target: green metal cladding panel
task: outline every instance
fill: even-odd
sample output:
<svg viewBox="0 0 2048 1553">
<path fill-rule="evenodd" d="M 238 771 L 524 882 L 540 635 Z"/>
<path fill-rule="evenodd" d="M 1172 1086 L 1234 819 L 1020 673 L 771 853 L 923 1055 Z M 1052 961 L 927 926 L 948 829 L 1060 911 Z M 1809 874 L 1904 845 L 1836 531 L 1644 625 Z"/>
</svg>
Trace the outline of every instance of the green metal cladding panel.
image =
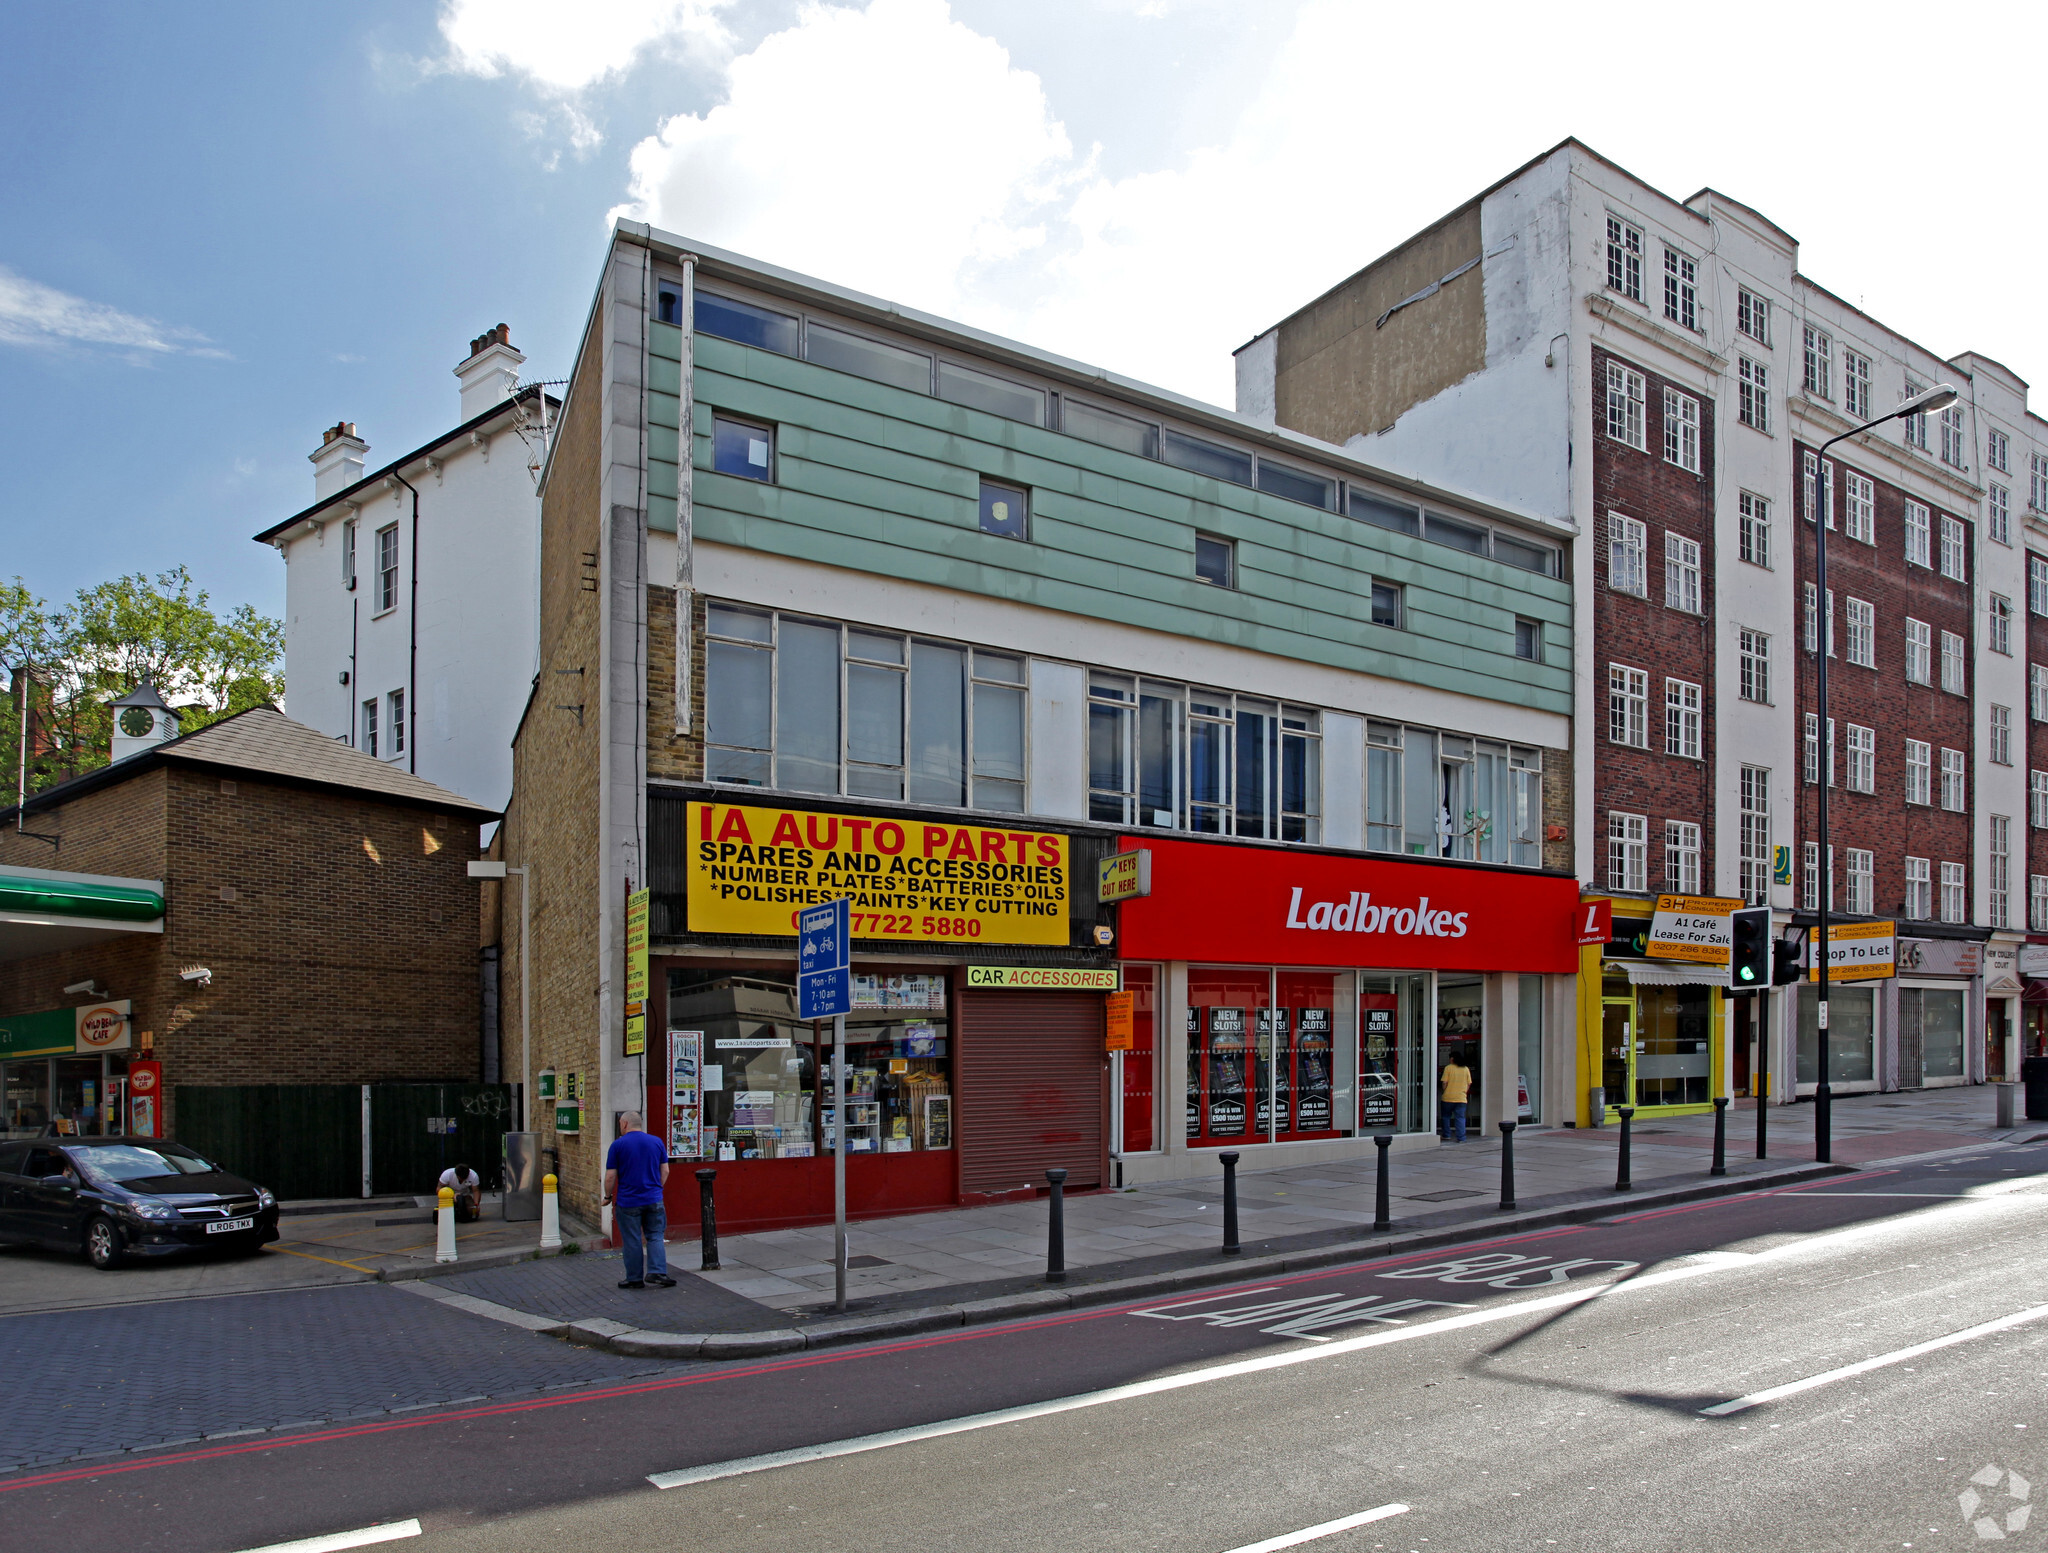
<svg viewBox="0 0 2048 1553">
<path fill-rule="evenodd" d="M 695 338 L 694 533 L 705 539 L 1244 647 L 1258 651 L 1569 714 L 1570 585 L 1074 438 L 701 334 Z M 772 485 L 716 474 L 711 467 L 711 415 L 718 408 L 777 425 L 777 482 Z M 1027 487 L 1031 505 L 1028 543 L 982 534 L 977 523 L 981 477 Z M 1193 577 L 1196 531 L 1236 541 L 1238 588 L 1217 590 Z M 1375 627 L 1368 617 L 1373 577 L 1405 585 L 1406 630 Z M 1517 615 L 1546 626 L 1545 663 L 1513 656 Z M 680 358 L 680 331 L 656 325 L 650 335 L 651 366 Z M 649 492 L 675 496 L 675 466 L 651 466 Z M 650 427 L 650 454 L 677 456 L 673 441 L 657 445 Z M 678 402 L 663 388 L 650 401 Z"/>
</svg>

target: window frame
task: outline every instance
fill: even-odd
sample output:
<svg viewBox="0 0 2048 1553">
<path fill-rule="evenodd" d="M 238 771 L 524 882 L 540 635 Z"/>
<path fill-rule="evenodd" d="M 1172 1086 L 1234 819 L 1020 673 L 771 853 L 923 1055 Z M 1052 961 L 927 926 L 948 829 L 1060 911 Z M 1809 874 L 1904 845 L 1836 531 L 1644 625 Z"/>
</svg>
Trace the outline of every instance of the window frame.
<svg viewBox="0 0 2048 1553">
<path fill-rule="evenodd" d="M 1737 394 L 1739 423 L 1765 434 L 1771 434 L 1772 426 L 1769 383 L 1769 366 L 1746 355 L 1738 355 L 1738 373 Z"/>
<path fill-rule="evenodd" d="M 714 407 L 712 411 L 712 473 L 748 480 L 754 483 L 772 485 L 777 484 L 778 429 L 774 424 L 743 416 L 733 415 Z M 721 431 L 732 431 L 748 435 L 750 443 L 755 433 L 765 444 L 766 457 L 760 474 L 751 473 L 752 461 L 750 455 L 744 468 L 728 468 L 720 463 Z"/>
<path fill-rule="evenodd" d="M 1663 314 L 1666 319 L 1691 332 L 1702 332 L 1699 316 L 1697 279 L 1697 260 L 1665 242 L 1664 246 Z"/>
<path fill-rule="evenodd" d="M 1703 740 L 1703 688 L 1701 684 L 1672 677 L 1665 677 L 1665 753 L 1676 758 L 1698 760 L 1702 758 Z"/>
<path fill-rule="evenodd" d="M 1238 591 L 1238 563 L 1236 542 L 1226 537 L 1203 531 L 1195 531 L 1193 554 L 1194 580 L 1201 585 L 1228 591 Z M 1210 556 L 1221 551 L 1223 563 L 1223 578 L 1219 580 L 1204 573 L 1204 546 L 1210 547 Z"/>
<path fill-rule="evenodd" d="M 1620 893 L 1648 894 L 1648 819 L 1646 815 L 1610 809 L 1608 832 L 1608 870 L 1609 888 Z"/>
<path fill-rule="evenodd" d="M 1700 888 L 1702 851 L 1701 838 L 1702 828 L 1699 823 L 1667 819 L 1665 829 L 1664 883 L 1669 894 L 1698 895 Z"/>
<path fill-rule="evenodd" d="M 1010 484 L 984 475 L 979 480 L 977 523 L 979 532 L 989 536 L 1026 543 L 1031 540 L 1032 494 L 1028 487 Z M 990 510 L 995 503 L 991 498 L 1016 497 L 1021 509 L 1017 522 L 1018 532 L 1012 533 L 990 526 L 992 521 L 1006 521 L 993 518 Z"/>
<path fill-rule="evenodd" d="M 1961 813 L 1967 812 L 1967 757 L 1965 752 L 1942 746 L 1939 751 L 1939 806 L 1944 812 Z"/>
<path fill-rule="evenodd" d="M 1643 300 L 1642 286 L 1644 249 L 1644 233 L 1641 227 L 1609 210 L 1606 214 L 1606 284 L 1608 289 L 1640 304 Z"/>
<path fill-rule="evenodd" d="M 1667 385 L 1663 392 L 1664 461 L 1694 475 L 1701 473 L 1702 461 L 1700 419 L 1700 400 Z"/>
<path fill-rule="evenodd" d="M 1870 356 L 1845 348 L 1843 354 L 1844 411 L 1851 419 L 1860 421 L 1869 419 L 1870 396 L 1872 380 L 1872 362 Z"/>
<path fill-rule="evenodd" d="M 1664 561 L 1665 581 L 1665 607 L 1695 615 L 1703 611 L 1703 570 L 1701 542 L 1667 529 Z"/>
<path fill-rule="evenodd" d="M 2008 767 L 2013 765 L 2013 724 L 2012 709 L 2008 706 L 1987 702 L 1987 757 L 1990 763 Z"/>
<path fill-rule="evenodd" d="M 1744 627 L 1738 627 L 1739 685 L 1739 699 L 1761 705 L 1771 705 L 1770 664 L 1770 634 Z"/>
<path fill-rule="evenodd" d="M 1610 662 L 1608 681 L 1608 742 L 1630 748 L 1648 749 L 1648 704 L 1649 670 Z"/>
<path fill-rule="evenodd" d="M 1766 348 L 1770 347 L 1770 320 L 1771 304 L 1768 298 L 1746 287 L 1738 287 L 1737 330 Z"/>
<path fill-rule="evenodd" d="M 1861 472 L 1844 467 L 1843 531 L 1847 537 L 1872 546 L 1876 545 L 1875 520 L 1875 481 Z"/>
<path fill-rule="evenodd" d="M 1806 322 L 1802 327 L 1803 390 L 1806 394 L 1830 403 L 1833 401 L 1832 340 L 1830 333 Z"/>
<path fill-rule="evenodd" d="M 1845 599 L 1845 658 L 1849 664 L 1875 669 L 1875 656 L 1876 617 L 1874 604 L 1851 596 Z"/>
<path fill-rule="evenodd" d="M 1990 650 L 2005 656 L 2013 656 L 2013 629 L 2015 612 L 2012 600 L 2003 594 L 1987 591 L 1987 645 Z"/>
<path fill-rule="evenodd" d="M 1850 723 L 1846 725 L 1844 785 L 1847 791 L 1869 795 L 1876 792 L 1875 764 L 1876 750 L 1876 734 L 1873 728 Z"/>
<path fill-rule="evenodd" d="M 1772 569 L 1771 554 L 1771 503 L 1769 498 L 1742 489 L 1738 494 L 1738 560 L 1767 570 Z"/>
<path fill-rule="evenodd" d="M 378 528 L 375 532 L 377 548 L 376 594 L 373 611 L 373 619 L 396 610 L 399 588 L 399 523 L 395 520 Z"/>
<path fill-rule="evenodd" d="M 1610 509 L 1608 527 L 1608 586 L 1614 591 L 1641 598 L 1648 598 L 1647 565 L 1647 525 L 1641 521 Z M 1618 567 L 1617 563 L 1625 558 L 1628 564 Z"/>
<path fill-rule="evenodd" d="M 1609 358 L 1606 364 L 1606 431 L 1609 438 L 1635 450 L 1647 452 L 1647 375 L 1615 358 Z"/>
<path fill-rule="evenodd" d="M 1933 774 L 1933 747 L 1930 741 L 1907 739 L 1904 765 L 1905 777 L 1905 804 L 1918 807 L 1933 807 L 1934 799 Z"/>
<path fill-rule="evenodd" d="M 1932 686 L 1934 682 L 1934 629 L 1931 624 L 1908 616 L 1905 623 L 1906 646 L 1905 650 L 1904 673 L 1907 683 Z"/>
</svg>

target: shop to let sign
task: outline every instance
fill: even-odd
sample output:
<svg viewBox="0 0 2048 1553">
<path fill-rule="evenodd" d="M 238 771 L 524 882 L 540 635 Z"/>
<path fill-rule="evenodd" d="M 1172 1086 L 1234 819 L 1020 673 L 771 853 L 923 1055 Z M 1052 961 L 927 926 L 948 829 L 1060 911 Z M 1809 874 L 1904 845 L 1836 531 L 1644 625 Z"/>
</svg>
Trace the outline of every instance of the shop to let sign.
<svg viewBox="0 0 2048 1553">
<path fill-rule="evenodd" d="M 968 966 L 967 985 L 972 988 L 996 988 L 1038 990 L 1082 990 L 1115 992 L 1120 984 L 1120 973 L 1116 968 L 1102 969 L 1070 967 L 989 966 Z"/>
<path fill-rule="evenodd" d="M 1645 952 L 1648 957 L 1724 966 L 1730 963 L 1732 943 L 1732 913 L 1743 906 L 1741 899 L 1674 895 L 1658 896 Z"/>
<path fill-rule="evenodd" d="M 690 803 L 687 884 L 691 931 L 796 937 L 798 912 L 842 897 L 850 900 L 854 938 L 1052 945 L 1068 944 L 1071 885 L 1068 838 L 1062 835 L 973 825 L 955 825 L 738 805 Z"/>
<path fill-rule="evenodd" d="M 1895 924 L 1889 921 L 1830 925 L 1825 943 L 1830 982 L 1841 982 L 1891 978 L 1895 973 Z M 1816 953 L 1808 972 L 1808 981 L 1818 981 L 1819 961 Z"/>
</svg>

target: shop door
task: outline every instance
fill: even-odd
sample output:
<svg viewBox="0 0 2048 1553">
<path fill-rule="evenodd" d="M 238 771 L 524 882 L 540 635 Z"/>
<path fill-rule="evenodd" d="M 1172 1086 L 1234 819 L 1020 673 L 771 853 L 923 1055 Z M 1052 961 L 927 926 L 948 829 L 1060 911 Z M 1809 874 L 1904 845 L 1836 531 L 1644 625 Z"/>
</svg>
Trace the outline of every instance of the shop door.
<svg viewBox="0 0 2048 1553">
<path fill-rule="evenodd" d="M 1610 1107 L 1633 1103 L 1634 1029 L 1634 1002 L 1632 998 L 1603 999 L 1602 1083 L 1605 1090 L 1606 1104 Z"/>
<path fill-rule="evenodd" d="M 963 1196 L 1045 1187 L 1047 1168 L 1065 1168 L 1068 1190 L 1100 1186 L 1105 1176 L 1107 1103 L 1104 1010 L 1100 993 L 965 991 L 960 994 L 957 1049 L 955 1055 L 959 1190 Z"/>
</svg>

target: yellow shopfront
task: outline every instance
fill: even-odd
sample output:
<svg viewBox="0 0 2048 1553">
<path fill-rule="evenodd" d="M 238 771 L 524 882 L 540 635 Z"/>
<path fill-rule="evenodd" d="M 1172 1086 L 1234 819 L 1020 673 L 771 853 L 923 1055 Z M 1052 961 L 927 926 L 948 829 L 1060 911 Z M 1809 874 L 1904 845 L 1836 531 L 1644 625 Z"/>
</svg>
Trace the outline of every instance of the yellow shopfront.
<svg viewBox="0 0 2048 1553">
<path fill-rule="evenodd" d="M 1650 959 L 1643 953 L 1651 919 L 1616 914 L 1608 943 L 1583 947 L 1580 974 L 1580 1125 L 1600 1125 L 1605 1118 L 1593 1113 L 1596 1100 L 1609 1108 L 1632 1104 L 1638 1117 L 1709 1111 L 1713 1098 L 1726 1094 L 1726 968 Z"/>
</svg>

